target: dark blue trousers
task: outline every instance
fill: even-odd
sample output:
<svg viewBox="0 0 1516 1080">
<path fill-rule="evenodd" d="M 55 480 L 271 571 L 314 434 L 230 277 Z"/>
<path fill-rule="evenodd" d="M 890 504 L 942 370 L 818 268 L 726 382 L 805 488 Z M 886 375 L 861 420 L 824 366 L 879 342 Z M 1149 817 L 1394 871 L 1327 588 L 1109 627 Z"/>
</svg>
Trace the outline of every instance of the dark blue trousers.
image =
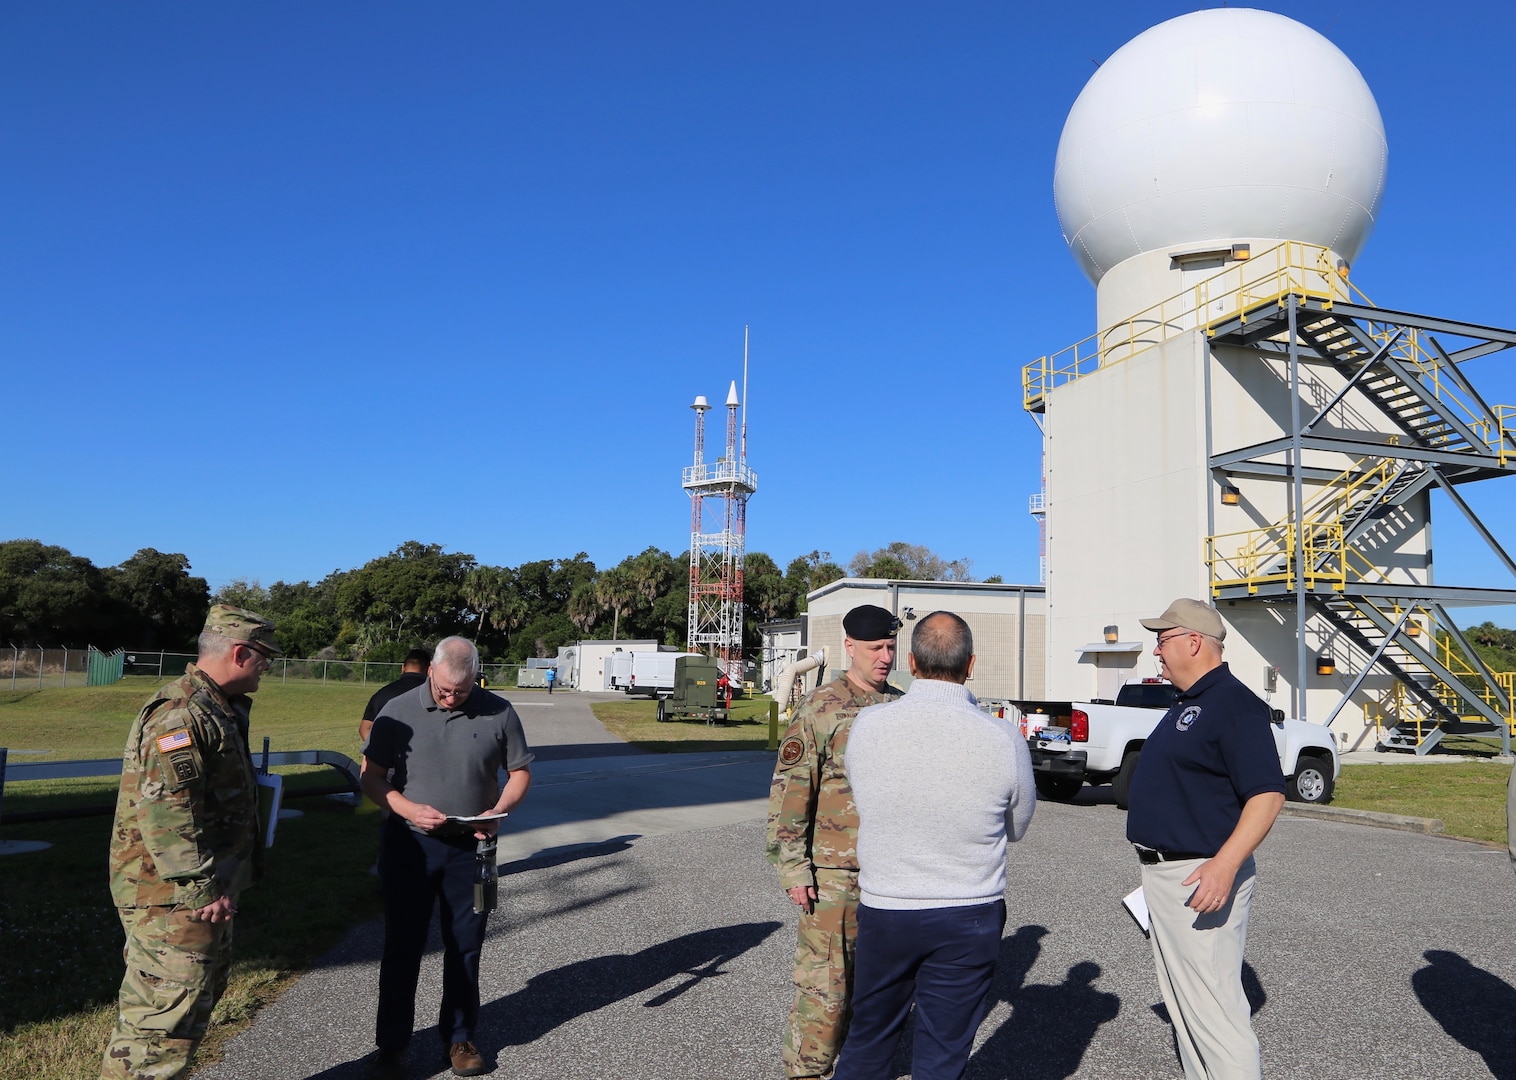
<svg viewBox="0 0 1516 1080">
<path fill-rule="evenodd" d="M 859 906 L 851 1025 L 834 1074 L 834 1080 L 889 1080 L 891 1063 L 913 1000 L 916 1014 L 911 1076 L 916 1080 L 961 1080 L 977 1030 L 985 1015 L 1006 916 L 1004 900 L 974 906 L 903 910 Z"/>
<path fill-rule="evenodd" d="M 414 1029 L 415 999 L 421 960 L 425 950 L 434 904 L 440 899 L 440 926 L 443 945 L 443 989 L 437 1024 L 443 1044 L 473 1040 L 479 1009 L 479 968 L 487 916 L 473 911 L 473 886 L 476 864 L 476 841 L 471 835 L 439 837 L 420 834 L 410 829 L 401 817 L 391 814 L 381 830 L 379 869 L 385 918 L 385 934 L 376 1025 L 376 1044 L 383 1049 L 400 1050 L 406 1046 Z"/>
</svg>

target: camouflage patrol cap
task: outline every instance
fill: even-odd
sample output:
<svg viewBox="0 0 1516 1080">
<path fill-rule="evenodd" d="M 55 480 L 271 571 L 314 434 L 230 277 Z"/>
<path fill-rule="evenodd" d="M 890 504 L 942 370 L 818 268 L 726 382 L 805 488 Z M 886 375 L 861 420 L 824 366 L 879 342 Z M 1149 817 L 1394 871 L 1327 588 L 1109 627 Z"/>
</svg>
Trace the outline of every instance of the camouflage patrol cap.
<svg viewBox="0 0 1516 1080">
<path fill-rule="evenodd" d="M 876 641 L 897 637 L 901 621 L 889 611 L 876 605 L 861 605 L 850 610 L 843 618 L 843 629 L 848 638 L 857 641 Z"/>
<path fill-rule="evenodd" d="M 274 633 L 274 624 L 271 620 L 248 610 L 225 604 L 214 604 L 209 611 L 202 632 L 221 635 L 231 639 L 257 645 L 265 649 L 275 656 L 283 656 L 282 651 L 276 644 Z"/>
</svg>

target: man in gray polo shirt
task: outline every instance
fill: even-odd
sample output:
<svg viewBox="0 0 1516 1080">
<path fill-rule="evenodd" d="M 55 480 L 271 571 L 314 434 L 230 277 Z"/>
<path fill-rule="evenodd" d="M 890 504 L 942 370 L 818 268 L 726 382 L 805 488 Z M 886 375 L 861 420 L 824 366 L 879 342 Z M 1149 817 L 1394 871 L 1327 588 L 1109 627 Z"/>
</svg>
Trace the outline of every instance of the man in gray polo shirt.
<svg viewBox="0 0 1516 1080">
<path fill-rule="evenodd" d="M 464 824 L 452 819 L 509 812 L 524 799 L 530 784 L 530 754 L 519 718 L 509 702 L 477 686 L 478 654 L 469 640 L 453 636 L 438 643 L 424 684 L 392 698 L 374 721 L 365 752 L 361 783 L 366 796 L 390 812 L 381 832 L 379 873 L 386 916 L 376 1027 L 377 1050 L 370 1060 L 370 1077 L 386 1080 L 403 1076 L 404 1051 L 414 1028 L 415 994 L 433 907 L 441 899 L 440 924 L 445 955 L 438 1031 L 455 1075 L 480 1075 L 490 1070 L 473 1041 L 479 1010 L 478 975 L 487 914 L 474 911 L 477 841 L 495 835 L 498 820 Z M 498 780 L 501 769 L 507 774 L 503 787 Z"/>
</svg>

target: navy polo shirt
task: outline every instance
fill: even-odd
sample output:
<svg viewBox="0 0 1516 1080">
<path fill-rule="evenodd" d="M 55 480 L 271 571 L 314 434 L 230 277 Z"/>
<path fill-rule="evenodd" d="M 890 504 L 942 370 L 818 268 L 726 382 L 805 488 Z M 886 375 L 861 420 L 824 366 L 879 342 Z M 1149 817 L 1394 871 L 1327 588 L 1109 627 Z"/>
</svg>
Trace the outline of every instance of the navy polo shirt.
<svg viewBox="0 0 1516 1080">
<path fill-rule="evenodd" d="M 469 816 L 488 811 L 500 796 L 499 771 L 525 769 L 532 760 L 519 717 L 510 702 L 475 685 L 461 708 L 452 709 L 436 704 L 428 683 L 424 683 L 398 695 L 385 704 L 374 722 L 365 751 L 368 760 L 384 769 L 394 769 L 390 783 L 408 798 L 450 815 Z"/>
<path fill-rule="evenodd" d="M 1261 793 L 1285 790 L 1268 706 L 1238 680 L 1223 662 L 1182 693 L 1145 742 L 1131 786 L 1126 836 L 1136 844 L 1165 850 L 1211 856 L 1232 836 L 1246 800 Z"/>
</svg>

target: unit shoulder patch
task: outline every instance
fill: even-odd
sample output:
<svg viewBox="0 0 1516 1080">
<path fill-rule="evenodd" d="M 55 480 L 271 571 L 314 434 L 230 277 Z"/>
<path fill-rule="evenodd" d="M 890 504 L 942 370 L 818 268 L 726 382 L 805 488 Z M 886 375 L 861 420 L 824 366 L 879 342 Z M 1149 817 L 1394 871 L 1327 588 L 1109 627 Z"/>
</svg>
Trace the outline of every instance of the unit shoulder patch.
<svg viewBox="0 0 1516 1080">
<path fill-rule="evenodd" d="M 786 767 L 794 766 L 801 760 L 805 753 L 805 743 L 800 737 L 791 737 L 782 744 L 779 751 L 779 762 Z"/>
</svg>

